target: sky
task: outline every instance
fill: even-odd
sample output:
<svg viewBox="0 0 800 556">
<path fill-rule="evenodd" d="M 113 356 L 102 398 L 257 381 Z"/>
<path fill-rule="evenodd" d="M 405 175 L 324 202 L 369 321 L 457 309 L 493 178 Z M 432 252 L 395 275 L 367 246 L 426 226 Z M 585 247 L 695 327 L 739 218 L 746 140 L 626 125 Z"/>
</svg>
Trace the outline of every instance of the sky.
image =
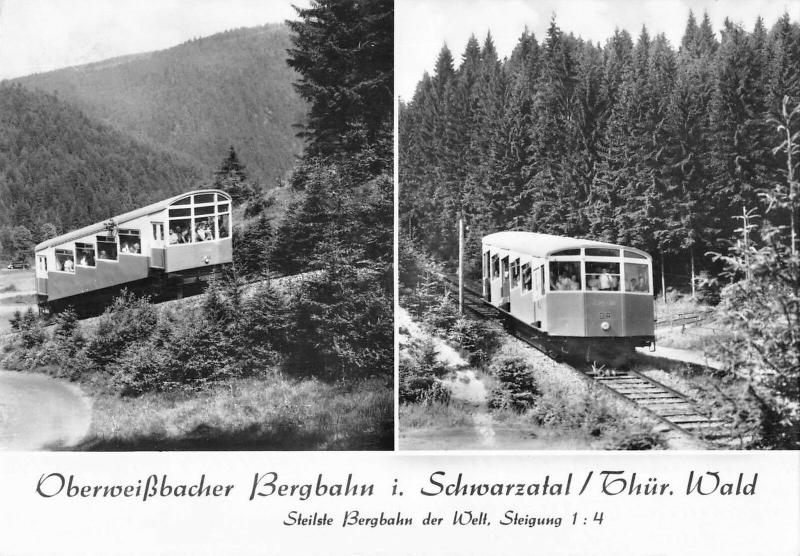
<svg viewBox="0 0 800 556">
<path fill-rule="evenodd" d="M 616 28 L 628 30 L 635 39 L 644 24 L 651 36 L 663 32 L 674 46 L 680 43 L 690 10 L 694 11 L 699 22 L 704 11 L 708 13 L 715 31 L 719 31 L 726 16 L 751 31 L 758 15 L 763 17 L 768 28 L 786 11 L 795 20 L 800 19 L 800 0 L 482 0 L 396 0 L 396 25 L 395 68 L 396 90 L 401 99 L 410 100 L 425 70 L 432 74 L 438 52 L 446 42 L 458 64 L 469 36 L 474 33 L 482 44 L 489 30 L 501 58 L 509 56 L 526 26 L 540 42 L 545 35 L 553 13 L 561 30 L 603 44 Z"/>
<path fill-rule="evenodd" d="M 297 18 L 291 4 L 306 7 L 309 0 L 0 0 L 0 79 L 9 78 L 97 61 L 118 56 L 168 48 L 196 37 L 206 36 L 234 28 L 255 26 Z"/>
</svg>

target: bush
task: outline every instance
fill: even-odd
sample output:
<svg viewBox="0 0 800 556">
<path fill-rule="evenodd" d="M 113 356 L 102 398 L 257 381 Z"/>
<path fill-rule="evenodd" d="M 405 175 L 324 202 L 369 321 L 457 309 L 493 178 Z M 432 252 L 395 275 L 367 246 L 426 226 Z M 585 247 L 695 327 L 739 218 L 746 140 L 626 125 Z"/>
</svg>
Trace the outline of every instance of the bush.
<svg viewBox="0 0 800 556">
<path fill-rule="evenodd" d="M 125 289 L 120 296 L 114 300 L 99 319 L 98 325 L 94 336 L 88 345 L 87 354 L 92 361 L 101 366 L 105 366 L 115 360 L 129 346 L 136 344 L 141 345 L 150 337 L 156 328 L 158 321 L 157 311 L 147 298 L 137 298 Z"/>
<path fill-rule="evenodd" d="M 19 328 L 22 346 L 26 349 L 30 349 L 41 345 L 45 342 L 46 336 L 40 318 L 36 315 L 31 307 L 29 307 L 19 322 Z"/>
<path fill-rule="evenodd" d="M 468 352 L 468 361 L 471 366 L 482 368 L 488 363 L 501 344 L 503 333 L 496 325 L 488 322 L 469 319 L 461 317 L 456 321 L 447 338 L 456 343 Z"/>
<path fill-rule="evenodd" d="M 539 393 L 532 370 L 524 359 L 517 357 L 504 357 L 494 362 L 490 368 L 490 372 L 497 378 L 499 385 L 492 391 L 488 406 L 492 409 L 512 409 L 520 412 L 524 411 L 533 405 Z"/>
<path fill-rule="evenodd" d="M 450 400 L 450 392 L 440 380 L 450 372 L 447 366 L 439 360 L 432 340 L 422 342 L 416 342 L 411 345 L 407 354 L 401 357 L 399 368 L 399 398 L 401 403 L 431 403 L 435 401 L 446 403 Z"/>
</svg>

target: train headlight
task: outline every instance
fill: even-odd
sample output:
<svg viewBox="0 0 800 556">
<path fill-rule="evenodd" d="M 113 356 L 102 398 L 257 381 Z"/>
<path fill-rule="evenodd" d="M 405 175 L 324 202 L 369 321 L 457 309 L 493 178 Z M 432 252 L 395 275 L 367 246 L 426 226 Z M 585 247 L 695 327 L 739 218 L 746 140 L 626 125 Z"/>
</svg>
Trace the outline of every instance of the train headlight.
<svg viewBox="0 0 800 556">
<path fill-rule="evenodd" d="M 601 323 L 601 329 L 604 331 L 608 331 L 610 328 L 610 324 L 606 321 L 605 321 Z"/>
</svg>

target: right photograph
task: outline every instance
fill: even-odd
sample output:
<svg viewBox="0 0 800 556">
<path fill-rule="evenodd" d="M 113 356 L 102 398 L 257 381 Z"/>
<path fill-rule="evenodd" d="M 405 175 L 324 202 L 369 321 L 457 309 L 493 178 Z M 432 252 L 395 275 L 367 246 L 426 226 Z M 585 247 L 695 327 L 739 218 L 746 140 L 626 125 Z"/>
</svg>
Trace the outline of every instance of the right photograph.
<svg viewBox="0 0 800 556">
<path fill-rule="evenodd" d="M 800 3 L 751 2 L 476 2 L 396 0 L 395 77 L 398 100 L 399 230 L 399 450 L 800 450 L 800 259 L 797 236 L 800 140 Z"/>
</svg>

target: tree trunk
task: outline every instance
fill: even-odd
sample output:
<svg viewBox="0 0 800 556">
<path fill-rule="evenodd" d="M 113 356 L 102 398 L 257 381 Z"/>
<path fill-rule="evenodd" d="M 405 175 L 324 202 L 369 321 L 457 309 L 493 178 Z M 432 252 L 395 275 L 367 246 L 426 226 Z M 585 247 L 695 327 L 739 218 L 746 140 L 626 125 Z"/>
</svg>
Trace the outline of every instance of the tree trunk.
<svg viewBox="0 0 800 556">
<path fill-rule="evenodd" d="M 660 267 L 661 277 L 661 282 L 662 294 L 665 305 L 666 305 L 667 301 L 665 282 L 665 276 L 663 251 L 660 255 L 661 269 Z"/>
<path fill-rule="evenodd" d="M 691 286 L 692 298 L 695 298 L 696 294 L 696 285 L 695 266 L 695 262 L 693 253 L 693 249 L 691 246 L 689 250 L 690 254 L 690 262 L 691 282 Z"/>
</svg>

